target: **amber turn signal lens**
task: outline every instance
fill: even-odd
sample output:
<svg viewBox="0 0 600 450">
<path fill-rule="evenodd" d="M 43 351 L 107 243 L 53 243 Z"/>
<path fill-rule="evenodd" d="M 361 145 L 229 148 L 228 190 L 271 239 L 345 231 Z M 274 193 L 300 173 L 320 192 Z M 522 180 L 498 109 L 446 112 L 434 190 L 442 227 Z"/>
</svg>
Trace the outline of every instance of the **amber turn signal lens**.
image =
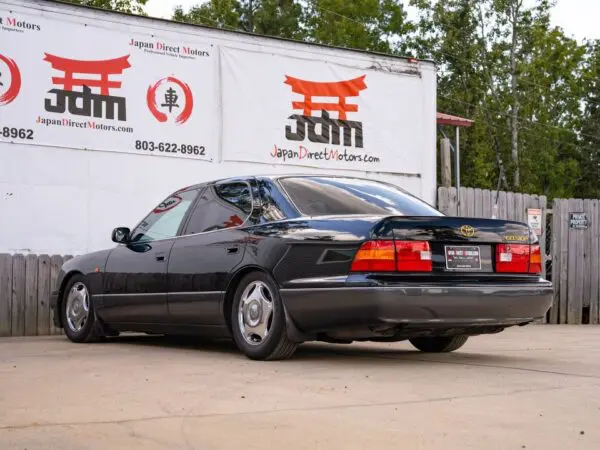
<svg viewBox="0 0 600 450">
<path fill-rule="evenodd" d="M 387 272 L 395 270 L 395 249 L 393 241 L 370 241 L 362 244 L 355 257 L 351 267 L 351 272 Z"/>
<path fill-rule="evenodd" d="M 429 242 L 421 241 L 401 241 L 383 240 L 381 241 L 369 241 L 362 244 L 355 257 L 351 267 L 351 272 L 391 272 L 395 271 L 404 272 L 432 272 L 432 257 Z"/>
</svg>

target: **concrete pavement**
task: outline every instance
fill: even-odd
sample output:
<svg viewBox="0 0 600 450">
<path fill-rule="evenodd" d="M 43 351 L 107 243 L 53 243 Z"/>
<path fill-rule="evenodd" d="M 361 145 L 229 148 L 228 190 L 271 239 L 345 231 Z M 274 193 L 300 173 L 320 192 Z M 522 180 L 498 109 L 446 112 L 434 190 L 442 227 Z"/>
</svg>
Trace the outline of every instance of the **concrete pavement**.
<svg viewBox="0 0 600 450">
<path fill-rule="evenodd" d="M 0 339 L 0 449 L 204 449 L 413 449 L 520 449 L 600 449 L 600 326 L 530 326 L 472 339 L 454 354 L 427 355 L 414 351 L 409 343 L 335 345 L 306 343 L 291 360 L 280 362 L 253 362 L 240 355 L 231 343 L 177 343 L 157 336 L 126 337 L 102 344 L 81 345 L 69 343 L 65 336 Z"/>
</svg>

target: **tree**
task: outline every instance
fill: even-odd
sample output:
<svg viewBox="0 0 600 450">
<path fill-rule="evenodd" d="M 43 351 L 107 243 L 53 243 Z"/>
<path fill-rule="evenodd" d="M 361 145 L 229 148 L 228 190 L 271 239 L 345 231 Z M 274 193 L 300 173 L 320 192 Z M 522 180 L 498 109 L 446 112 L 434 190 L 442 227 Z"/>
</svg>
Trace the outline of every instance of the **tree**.
<svg viewBox="0 0 600 450">
<path fill-rule="evenodd" d="M 394 0 L 359 0 L 351 2 L 339 0 L 210 0 L 191 8 L 186 14 L 180 7 L 175 11 L 174 20 L 240 30 L 266 35 L 307 41 L 316 43 L 397 54 L 408 52 L 412 25 L 406 18 L 406 13 L 400 3 Z"/>
<path fill-rule="evenodd" d="M 247 16 L 248 30 L 260 34 L 293 39 L 301 39 L 305 38 L 305 33 L 302 27 L 304 11 L 300 3 L 293 0 L 263 0 L 261 1 L 247 1 L 249 11 L 251 15 Z"/>
<path fill-rule="evenodd" d="M 419 17 L 415 41 L 417 57 L 434 59 L 438 65 L 438 110 L 463 116 L 474 120 L 474 125 L 461 134 L 461 177 L 463 185 L 487 188 L 495 188 L 502 157 L 502 147 L 498 137 L 499 132 L 495 110 L 501 106 L 497 104 L 493 79 L 495 55 L 488 43 L 494 40 L 494 29 L 487 27 L 488 16 L 481 20 L 482 15 L 489 16 L 489 8 L 485 11 L 475 2 L 467 0 L 450 0 L 443 2 L 428 0 L 415 0 L 411 3 L 419 9 Z"/>
<path fill-rule="evenodd" d="M 413 28 L 411 23 L 407 20 L 405 11 L 401 3 L 393 0 L 362 0 L 358 1 L 332 0 L 308 0 L 306 8 L 308 17 L 306 23 L 308 39 L 313 42 L 351 48 L 388 53 L 407 53 L 409 46 L 409 36 Z"/>
<path fill-rule="evenodd" d="M 175 10 L 172 19 L 176 21 L 229 29 L 239 29 L 241 24 L 240 3 L 236 0 L 210 0 L 208 2 L 191 7 L 187 13 L 179 5 Z"/>
<path fill-rule="evenodd" d="M 585 95 L 584 97 L 585 107 L 580 129 L 582 149 L 580 159 L 581 175 L 577 183 L 577 191 L 583 198 L 600 198 L 600 39 L 587 43 L 587 59 L 581 81 L 583 82 Z"/>
<path fill-rule="evenodd" d="M 65 0 L 68 2 L 81 5 L 129 13 L 141 15 L 145 15 L 144 7 L 148 0 Z"/>
<path fill-rule="evenodd" d="M 304 36 L 301 27 L 303 10 L 301 4 L 291 0 L 211 0 L 205 3 L 192 7 L 186 14 L 181 7 L 176 8 L 173 16 L 173 20 L 222 28 L 238 30 L 279 37 L 300 39 Z"/>
<path fill-rule="evenodd" d="M 565 35 L 562 30 L 550 26 L 551 2 L 539 0 L 527 8 L 518 0 L 448 0 L 444 2 L 425 0 L 412 0 L 420 12 L 416 41 L 418 55 L 434 58 L 438 63 L 438 109 L 475 119 L 475 125 L 463 134 L 461 146 L 461 168 L 464 184 L 476 187 L 495 187 L 501 167 L 505 167 L 509 183 L 505 188 L 551 196 L 574 196 L 582 167 L 583 143 L 578 134 L 585 91 L 581 79 L 586 49 Z"/>
<path fill-rule="evenodd" d="M 498 12 L 504 16 L 509 27 L 510 43 L 510 83 L 511 103 L 510 107 L 511 111 L 510 116 L 511 146 L 511 159 L 514 167 L 513 174 L 513 186 L 518 189 L 520 182 L 520 175 L 518 152 L 518 143 L 519 97 L 518 79 L 517 68 L 517 61 L 520 41 L 525 33 L 523 28 L 530 24 L 530 11 L 523 12 L 523 0 L 497 0 L 494 5 Z"/>
<path fill-rule="evenodd" d="M 540 12 L 534 18 L 524 41 L 519 72 L 520 98 L 520 117 L 521 125 L 519 164 L 521 172 L 521 181 L 520 188 L 525 192 L 539 193 L 554 197 L 567 197 L 575 195 L 577 179 L 580 175 L 580 164 L 581 142 L 576 132 L 580 125 L 585 88 L 581 82 L 582 71 L 585 60 L 586 48 L 565 35 L 562 30 L 550 27 L 549 13 Z"/>
</svg>

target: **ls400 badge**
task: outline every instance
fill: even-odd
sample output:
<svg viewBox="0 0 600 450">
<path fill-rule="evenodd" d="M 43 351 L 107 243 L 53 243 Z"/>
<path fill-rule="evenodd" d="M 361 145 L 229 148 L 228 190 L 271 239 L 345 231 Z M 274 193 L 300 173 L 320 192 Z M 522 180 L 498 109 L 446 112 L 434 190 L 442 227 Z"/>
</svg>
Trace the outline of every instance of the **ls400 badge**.
<svg viewBox="0 0 600 450">
<path fill-rule="evenodd" d="M 507 235 L 503 236 L 504 241 L 511 242 L 526 242 L 529 240 L 529 236 L 525 235 L 517 235 L 511 234 L 513 235 Z"/>
</svg>

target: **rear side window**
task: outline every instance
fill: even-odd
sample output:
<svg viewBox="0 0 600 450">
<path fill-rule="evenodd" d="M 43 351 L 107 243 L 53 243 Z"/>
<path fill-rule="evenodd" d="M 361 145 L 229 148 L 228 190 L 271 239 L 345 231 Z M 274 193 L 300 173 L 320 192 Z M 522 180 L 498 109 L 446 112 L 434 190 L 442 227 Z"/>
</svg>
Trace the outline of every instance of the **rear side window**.
<svg viewBox="0 0 600 450">
<path fill-rule="evenodd" d="M 258 223 L 267 223 L 297 216 L 297 213 L 282 193 L 279 187 L 271 180 L 262 179 L 257 182 L 258 188 L 258 192 L 260 196 L 260 214 L 258 214 Z"/>
<path fill-rule="evenodd" d="M 223 183 L 209 186 L 201 193 L 196 207 L 191 216 L 184 234 L 192 234 L 211 231 L 239 226 L 244 223 L 252 211 L 252 197 L 249 185 L 243 182 L 236 182 L 232 183 Z"/>
<path fill-rule="evenodd" d="M 442 216 L 440 212 L 426 203 L 408 194 L 393 186 L 369 180 L 337 177 L 289 177 L 279 181 L 302 214 L 311 216 L 326 215 L 369 214 L 381 215 L 392 214 L 406 216 Z"/>
</svg>

